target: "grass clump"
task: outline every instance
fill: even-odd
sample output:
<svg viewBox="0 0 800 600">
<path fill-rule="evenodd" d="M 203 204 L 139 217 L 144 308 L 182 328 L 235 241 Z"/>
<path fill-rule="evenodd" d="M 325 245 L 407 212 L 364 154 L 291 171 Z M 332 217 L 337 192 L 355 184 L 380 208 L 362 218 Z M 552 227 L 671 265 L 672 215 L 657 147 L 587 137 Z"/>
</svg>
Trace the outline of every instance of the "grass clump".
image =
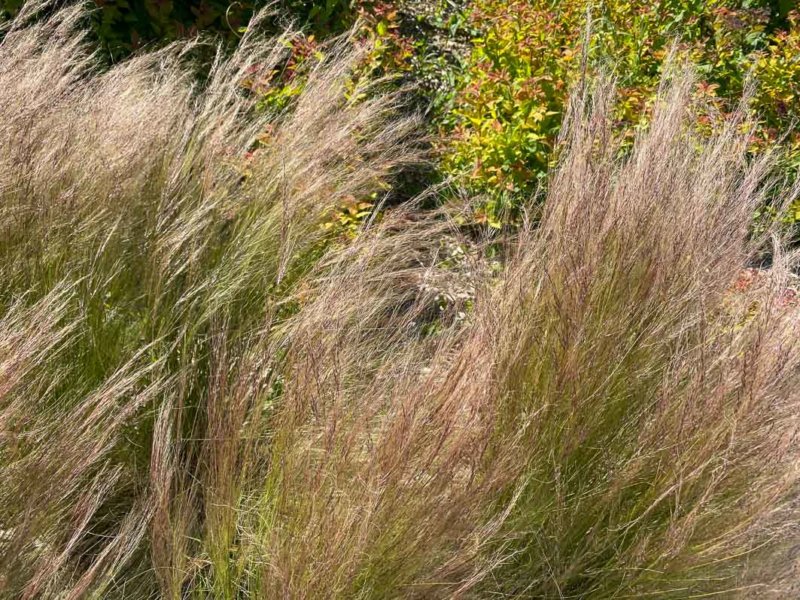
<svg viewBox="0 0 800 600">
<path fill-rule="evenodd" d="M 260 40 L 253 22 L 234 56 L 217 58 L 207 82 L 197 85 L 184 58 L 194 42 L 180 43 L 100 71 L 83 41 L 80 6 L 31 25 L 25 11 L 8 28 L 0 45 L 0 588 L 2 597 L 236 598 L 629 597 L 790 593 L 797 504 L 798 307 L 791 290 L 794 259 L 769 227 L 752 228 L 752 212 L 778 184 L 766 180 L 771 158 L 747 163 L 747 125 L 741 109 L 711 138 L 691 134 L 693 75 L 682 71 L 663 83 L 652 123 L 622 160 L 608 128 L 613 85 L 576 92 L 565 128 L 565 148 L 540 214 L 507 245 L 505 267 L 493 275 L 477 253 L 467 253 L 459 270 L 438 255 L 441 242 L 459 235 L 446 217 L 403 206 L 366 225 L 345 248 L 326 245 L 322 221 L 342 200 L 372 195 L 392 172 L 415 159 L 414 121 L 397 117 L 398 96 L 345 94 L 354 57 L 343 42 L 328 47 L 290 113 L 268 115 L 252 111 L 254 100 L 240 84 L 256 70 L 269 73 L 284 57 L 284 40 Z M 466 305 L 440 311 L 441 289 L 470 287 Z M 770 241 L 771 264 L 752 270 Z M 798 189 L 783 191 L 788 206 Z"/>
</svg>

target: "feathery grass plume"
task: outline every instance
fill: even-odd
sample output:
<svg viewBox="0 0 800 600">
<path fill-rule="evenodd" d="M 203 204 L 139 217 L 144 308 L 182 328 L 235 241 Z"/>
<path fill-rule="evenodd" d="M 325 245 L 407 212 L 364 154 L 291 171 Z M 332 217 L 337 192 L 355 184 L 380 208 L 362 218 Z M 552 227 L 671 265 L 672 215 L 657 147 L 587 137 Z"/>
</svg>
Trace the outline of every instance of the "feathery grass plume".
<svg viewBox="0 0 800 600">
<path fill-rule="evenodd" d="M 274 40 L 259 38 L 257 16 L 232 57 L 219 52 L 207 78 L 199 84 L 186 57 L 197 41 L 180 42 L 101 71 L 84 38 L 85 6 L 69 6 L 40 21 L 33 18 L 48 2 L 30 2 L 4 31 L 0 46 L 0 294 L 3 372 L 0 443 L 2 483 L 0 518 L 0 595 L 7 597 L 52 597 L 181 595 L 197 581 L 209 577 L 222 598 L 232 589 L 223 565 L 239 535 L 228 527 L 237 506 L 219 507 L 238 500 L 236 484 L 248 468 L 233 457 L 251 412 L 261 400 L 262 370 L 280 357 L 257 355 L 275 349 L 262 343 L 290 291 L 314 263 L 325 241 L 320 221 L 341 199 L 378 191 L 381 181 L 415 157 L 414 119 L 396 117 L 400 96 L 374 94 L 364 102 L 348 101 L 344 90 L 357 55 L 341 40 L 325 47 L 325 57 L 309 72 L 307 88 L 292 112 L 274 116 L 253 110 L 256 100 L 241 83 L 254 73 L 270 73 L 286 57 L 288 33 Z"/>
<path fill-rule="evenodd" d="M 748 164 L 745 106 L 736 111 L 709 140 L 692 135 L 691 73 L 681 72 L 664 81 L 650 128 L 640 135 L 629 158 L 619 158 L 609 130 L 612 85 L 600 84 L 591 96 L 576 94 L 565 152 L 552 177 L 539 223 L 524 236 L 497 290 L 482 301 L 475 317 L 477 333 L 487 343 L 465 361 L 491 366 L 501 422 L 496 444 L 517 446 L 524 465 L 524 487 L 505 526 L 515 551 L 486 587 L 513 597 L 691 597 L 705 593 L 730 594 L 781 593 L 778 575 L 792 560 L 783 551 L 797 544 L 797 424 L 800 357 L 798 309 L 790 288 L 796 256 L 782 252 L 777 239 L 771 267 L 757 270 L 759 286 L 737 291 L 736 280 L 759 258 L 770 233 L 754 234 L 752 215 L 773 182 L 765 181 L 769 158 Z M 798 196 L 798 188 L 783 191 L 787 203 Z"/>
<path fill-rule="evenodd" d="M 360 238 L 330 266 L 314 300 L 290 323 L 281 403 L 275 408 L 266 484 L 253 500 L 252 515 L 266 521 L 253 535 L 257 554 L 270 557 L 258 573 L 257 596 L 342 597 L 453 597 L 475 586 L 496 559 L 488 547 L 504 516 L 492 513 L 491 501 L 512 482 L 499 457 L 486 466 L 481 457 L 492 435 L 493 407 L 484 403 L 493 396 L 457 384 L 462 375 L 452 371 L 450 362 L 460 343 L 460 327 L 456 322 L 434 337 L 422 333 L 438 288 L 451 273 L 438 271 L 429 240 L 443 237 L 449 224 L 410 219 L 403 213 L 389 216 L 377 230 Z"/>
</svg>

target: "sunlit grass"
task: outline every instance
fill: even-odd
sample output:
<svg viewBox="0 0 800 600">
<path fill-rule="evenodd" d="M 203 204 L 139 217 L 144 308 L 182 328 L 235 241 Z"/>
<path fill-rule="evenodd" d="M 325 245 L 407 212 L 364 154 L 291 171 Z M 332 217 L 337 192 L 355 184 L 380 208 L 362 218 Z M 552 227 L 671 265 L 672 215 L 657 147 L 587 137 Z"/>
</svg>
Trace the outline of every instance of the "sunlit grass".
<svg viewBox="0 0 800 600">
<path fill-rule="evenodd" d="M 100 71 L 82 39 L 82 8 L 69 8 L 33 25 L 20 16 L 0 44 L 0 595 L 11 598 L 175 598 L 690 597 L 704 594 L 785 595 L 793 581 L 789 553 L 796 540 L 796 438 L 800 350 L 792 270 L 795 259 L 769 225 L 752 228 L 752 215 L 767 193 L 791 203 L 799 193 L 765 181 L 771 158 L 748 163 L 740 110 L 710 139 L 692 136 L 691 72 L 675 72 L 665 80 L 653 123 L 622 160 L 608 131 L 613 86 L 601 82 L 575 94 L 560 161 L 533 224 L 502 240 L 505 262 L 498 273 L 486 266 L 479 242 L 463 240 L 445 212 L 423 212 L 410 203 L 366 224 L 344 248 L 327 244 L 323 220 L 340 201 L 372 195 L 398 169 L 417 159 L 413 120 L 398 117 L 399 97 L 375 92 L 356 103 L 343 93 L 355 57 L 343 41 L 327 47 L 291 113 L 259 114 L 241 81 L 254 65 L 267 71 L 284 57 L 285 43 L 258 38 L 254 22 L 233 57 L 219 56 L 205 84 L 197 84 L 185 55 L 194 42 L 177 44 Z M 468 248 L 455 263 L 440 248 L 455 240 Z M 746 272 L 767 249 L 772 266 Z M 444 303 L 442 289 L 470 289 Z"/>
</svg>

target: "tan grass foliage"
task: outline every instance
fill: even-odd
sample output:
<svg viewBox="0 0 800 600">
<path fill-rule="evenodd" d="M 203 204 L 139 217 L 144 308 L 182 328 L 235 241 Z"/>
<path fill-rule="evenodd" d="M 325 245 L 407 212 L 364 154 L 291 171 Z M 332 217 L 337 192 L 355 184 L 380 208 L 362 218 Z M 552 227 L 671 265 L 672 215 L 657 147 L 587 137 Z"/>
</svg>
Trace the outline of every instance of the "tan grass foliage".
<svg viewBox="0 0 800 600">
<path fill-rule="evenodd" d="M 463 238 L 445 211 L 423 213 L 414 202 L 368 224 L 345 249 L 329 242 L 320 222 L 340 200 L 374 193 L 398 169 L 418 159 L 414 118 L 400 118 L 401 97 L 371 89 L 367 95 L 345 93 L 356 56 L 343 39 L 328 45 L 292 111 L 259 113 L 241 82 L 255 71 L 268 73 L 286 57 L 284 40 L 258 37 L 258 16 L 232 56 L 218 52 L 207 79 L 199 82 L 189 58 L 200 42 L 181 42 L 101 71 L 83 39 L 84 6 L 68 7 L 41 21 L 32 18 L 46 4 L 30 2 L 0 40 L 0 596 L 11 598 L 173 598 L 696 597 L 702 594 L 784 597 L 791 592 L 797 516 L 798 310 L 792 291 L 794 258 L 770 224 L 753 223 L 753 212 L 780 183 L 765 181 L 770 158 L 749 162 L 744 105 L 711 139 L 692 134 L 691 72 L 677 70 L 665 79 L 653 122 L 627 157 L 620 157 L 608 127 L 613 85 L 604 82 L 574 95 L 561 157 L 540 210 L 514 238 L 486 241 L 502 249 L 502 270 L 488 269 L 482 245 Z M 458 265 L 441 257 L 444 244 L 469 248 Z M 441 290 L 468 287 L 470 298 L 451 296 L 441 311 Z M 776 194 L 788 203 L 798 195 L 797 187 Z"/>
</svg>

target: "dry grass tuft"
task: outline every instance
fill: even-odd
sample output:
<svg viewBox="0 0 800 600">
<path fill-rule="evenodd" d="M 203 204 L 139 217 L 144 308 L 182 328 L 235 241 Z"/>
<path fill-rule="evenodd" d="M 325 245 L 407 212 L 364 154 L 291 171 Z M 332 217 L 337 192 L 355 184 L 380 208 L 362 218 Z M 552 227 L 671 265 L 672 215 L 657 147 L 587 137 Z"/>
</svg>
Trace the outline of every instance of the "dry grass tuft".
<svg viewBox="0 0 800 600">
<path fill-rule="evenodd" d="M 778 183 L 765 181 L 770 159 L 747 162 L 744 108 L 709 139 L 692 134 L 691 72 L 676 73 L 665 81 L 652 126 L 621 159 L 609 129 L 610 84 L 575 94 L 562 156 L 536 221 L 507 243 L 503 272 L 491 275 L 478 244 L 456 265 L 441 253 L 446 244 L 469 245 L 443 213 L 421 213 L 412 205 L 389 212 L 343 249 L 329 244 L 319 223 L 339 200 L 370 194 L 397 169 L 417 159 L 413 119 L 398 118 L 399 96 L 371 93 L 368 101 L 348 101 L 343 91 L 356 58 L 343 41 L 329 46 L 293 110 L 279 115 L 256 112 L 241 80 L 280 63 L 286 45 L 257 37 L 257 20 L 232 57 L 219 55 L 205 84 L 196 83 L 186 57 L 196 42 L 179 43 L 100 72 L 83 38 L 79 5 L 32 25 L 22 14 L 0 41 L 0 596 L 12 598 L 173 598 L 696 597 L 703 594 L 786 597 L 793 583 L 791 552 L 797 545 L 798 304 L 793 293 L 795 256 L 769 226 L 753 227 L 752 212 Z M 442 290 L 469 289 L 438 310 Z M 772 263 L 752 270 L 768 246 Z M 272 134 L 246 159 L 263 131 Z M 782 190 L 788 204 L 800 191 Z"/>
</svg>

